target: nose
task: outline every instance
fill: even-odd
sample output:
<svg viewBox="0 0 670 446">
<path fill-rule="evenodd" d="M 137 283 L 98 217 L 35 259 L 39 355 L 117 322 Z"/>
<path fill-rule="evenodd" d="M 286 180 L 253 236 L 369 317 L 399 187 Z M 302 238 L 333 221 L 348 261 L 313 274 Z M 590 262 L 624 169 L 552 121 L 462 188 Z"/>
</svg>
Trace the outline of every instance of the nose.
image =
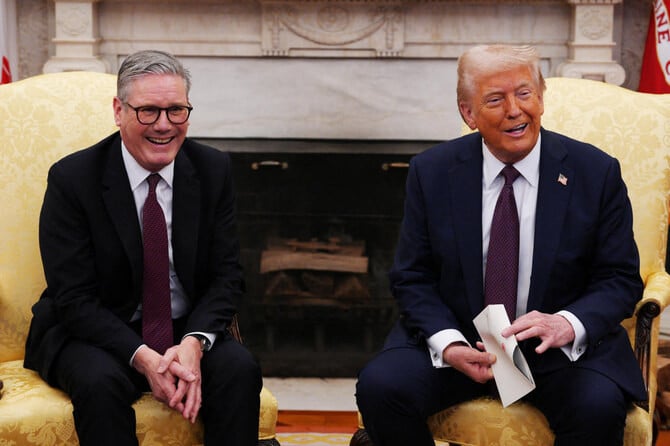
<svg viewBox="0 0 670 446">
<path fill-rule="evenodd" d="M 507 106 L 506 113 L 508 117 L 513 118 L 518 117 L 521 113 L 521 109 L 519 105 L 519 99 L 514 95 L 509 95 L 506 102 Z"/>
<path fill-rule="evenodd" d="M 154 128 L 158 130 L 163 129 L 170 129 L 172 125 L 172 124 L 169 120 L 167 114 L 167 110 L 161 110 L 160 109 L 158 118 L 154 124 L 153 123 Z"/>
</svg>

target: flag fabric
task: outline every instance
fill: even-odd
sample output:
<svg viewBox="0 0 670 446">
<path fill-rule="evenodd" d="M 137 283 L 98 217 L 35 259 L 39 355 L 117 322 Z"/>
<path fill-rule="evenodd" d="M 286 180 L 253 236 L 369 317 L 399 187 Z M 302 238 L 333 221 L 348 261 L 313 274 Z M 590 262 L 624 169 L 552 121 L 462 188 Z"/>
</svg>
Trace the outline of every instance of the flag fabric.
<svg viewBox="0 0 670 446">
<path fill-rule="evenodd" d="M 0 57 L 1 63 L 0 84 L 8 83 L 12 81 L 12 74 L 10 64 L 10 55 L 11 37 L 10 31 L 12 27 L 12 23 L 10 21 L 12 16 L 10 13 L 10 5 L 8 0 L 0 0 Z"/>
<path fill-rule="evenodd" d="M 0 84 L 3 84 L 11 82 L 12 78 L 11 73 L 11 69 L 9 63 L 8 57 L 7 57 L 3 55 L 2 58 L 2 73 L 0 77 Z"/>
<path fill-rule="evenodd" d="M 670 0 L 653 0 L 651 13 L 641 69 L 640 81 L 638 91 L 649 93 L 670 93 Z"/>
</svg>

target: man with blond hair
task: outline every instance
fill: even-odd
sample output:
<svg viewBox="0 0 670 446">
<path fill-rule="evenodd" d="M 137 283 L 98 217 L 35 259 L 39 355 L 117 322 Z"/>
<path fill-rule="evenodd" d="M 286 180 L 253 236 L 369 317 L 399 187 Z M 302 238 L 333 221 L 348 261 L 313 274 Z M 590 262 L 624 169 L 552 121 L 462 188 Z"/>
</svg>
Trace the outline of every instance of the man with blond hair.
<svg viewBox="0 0 670 446">
<path fill-rule="evenodd" d="M 357 402 L 370 437 L 376 446 L 426 446 L 435 444 L 425 422 L 429 416 L 459 402 L 495 393 L 492 389 L 494 354 L 485 351 L 472 321 L 490 303 L 504 304 L 512 325 L 501 332 L 503 337 L 515 336 L 531 368 L 537 387 L 524 398 L 544 412 L 556 437 L 555 446 L 621 446 L 627 410 L 632 402 L 647 399 L 642 376 L 621 321 L 631 316 L 642 294 L 638 254 L 632 231 L 632 211 L 618 161 L 597 148 L 544 129 L 541 125 L 545 85 L 535 48 L 491 45 L 471 48 L 459 58 L 457 96 L 459 112 L 467 125 L 476 132 L 441 144 L 414 157 L 408 173 L 405 211 L 390 282 L 401 315 L 380 353 L 361 371 L 357 385 Z"/>
</svg>

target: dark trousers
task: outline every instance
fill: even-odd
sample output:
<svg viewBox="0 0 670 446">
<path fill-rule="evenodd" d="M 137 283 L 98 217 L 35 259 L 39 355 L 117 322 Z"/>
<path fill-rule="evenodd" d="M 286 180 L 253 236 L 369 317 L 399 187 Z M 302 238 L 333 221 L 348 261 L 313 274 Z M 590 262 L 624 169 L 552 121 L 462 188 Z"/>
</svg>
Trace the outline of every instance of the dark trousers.
<svg viewBox="0 0 670 446">
<path fill-rule="evenodd" d="M 137 446 L 135 413 L 131 406 L 149 387 L 144 377 L 123 361 L 104 350 L 73 339 L 65 345 L 54 366 L 53 382 L 70 396 L 73 404 L 75 425 L 80 444 L 84 446 Z M 247 349 L 230 336 L 218 338 L 211 350 L 205 353 L 201 362 L 203 400 L 200 415 L 204 425 L 204 444 L 208 446 L 218 445 L 233 446 L 255 446 L 258 441 L 258 430 L 260 401 L 259 396 L 262 384 L 260 367 Z"/>
<path fill-rule="evenodd" d="M 360 372 L 356 390 L 356 398 L 367 432 L 376 446 L 433 446 L 434 442 L 426 424 L 427 417 L 454 404 L 490 393 L 490 384 L 483 385 L 475 383 L 453 368 L 433 368 L 426 347 L 418 346 L 385 350 L 378 355 Z M 591 370 L 571 366 L 545 376 L 535 377 L 537 387 L 526 399 L 540 409 L 547 418 L 556 436 L 555 446 L 613 446 L 622 445 L 626 413 L 629 404 L 620 388 L 607 377 Z"/>
</svg>

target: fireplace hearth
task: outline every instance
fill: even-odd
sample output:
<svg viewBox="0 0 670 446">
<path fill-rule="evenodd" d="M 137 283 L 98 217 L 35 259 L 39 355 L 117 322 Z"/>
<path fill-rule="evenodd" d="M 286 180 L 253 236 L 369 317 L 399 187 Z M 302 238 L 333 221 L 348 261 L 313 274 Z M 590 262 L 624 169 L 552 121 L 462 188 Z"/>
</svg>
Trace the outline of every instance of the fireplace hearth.
<svg viewBox="0 0 670 446">
<path fill-rule="evenodd" d="M 215 144 L 231 153 L 237 197 L 237 216 L 247 291 L 240 312 L 240 323 L 245 343 L 260 361 L 265 376 L 353 377 L 380 347 L 397 314 L 397 308 L 389 290 L 387 274 L 392 262 L 402 214 L 406 173 L 411 151 L 430 144 L 401 144 L 402 150 L 389 154 L 374 152 L 379 148 L 372 143 L 369 153 L 319 152 L 320 143 L 315 142 L 311 152 L 267 151 L 274 145 L 269 141 L 262 142 L 260 151 L 249 151 L 248 142 L 229 142 Z M 300 146 L 277 141 L 275 147 Z M 350 146 L 343 142 L 337 146 Z"/>
</svg>

